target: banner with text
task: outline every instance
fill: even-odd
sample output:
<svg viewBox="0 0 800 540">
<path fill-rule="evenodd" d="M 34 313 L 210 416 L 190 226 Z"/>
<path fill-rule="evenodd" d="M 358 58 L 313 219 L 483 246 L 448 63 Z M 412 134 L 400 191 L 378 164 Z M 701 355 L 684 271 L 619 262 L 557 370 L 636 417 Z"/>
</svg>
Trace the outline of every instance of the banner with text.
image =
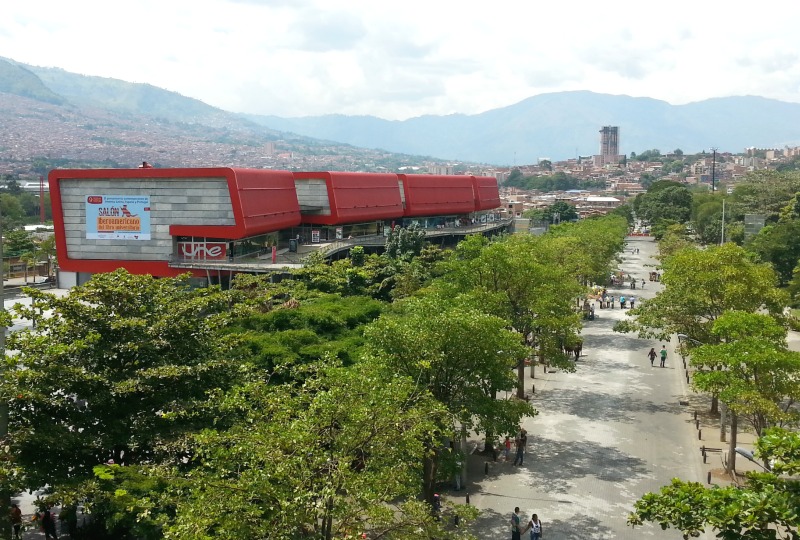
<svg viewBox="0 0 800 540">
<path fill-rule="evenodd" d="M 150 196 L 110 195 L 88 195 L 86 199 L 86 239 L 112 239 L 151 240 L 150 223 Z"/>
</svg>

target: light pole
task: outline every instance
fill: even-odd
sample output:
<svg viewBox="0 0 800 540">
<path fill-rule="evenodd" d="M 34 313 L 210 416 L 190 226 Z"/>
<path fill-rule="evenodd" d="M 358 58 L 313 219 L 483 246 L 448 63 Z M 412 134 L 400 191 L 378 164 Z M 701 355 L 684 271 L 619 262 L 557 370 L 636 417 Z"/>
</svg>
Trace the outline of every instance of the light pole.
<svg viewBox="0 0 800 540">
<path fill-rule="evenodd" d="M 756 460 L 753 452 L 749 450 L 739 447 L 735 447 L 735 453 L 740 455 L 744 457 L 750 461 L 756 464 L 760 467 L 767 472 L 771 472 L 771 469 L 769 467 L 762 464 Z"/>
</svg>

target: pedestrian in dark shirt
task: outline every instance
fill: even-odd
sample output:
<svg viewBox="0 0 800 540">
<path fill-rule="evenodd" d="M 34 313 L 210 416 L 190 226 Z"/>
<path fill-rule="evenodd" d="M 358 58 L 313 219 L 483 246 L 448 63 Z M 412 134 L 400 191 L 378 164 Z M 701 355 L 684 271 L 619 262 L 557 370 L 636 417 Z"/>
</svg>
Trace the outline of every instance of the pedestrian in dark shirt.
<svg viewBox="0 0 800 540">
<path fill-rule="evenodd" d="M 44 530 L 45 536 L 45 540 L 49 540 L 51 538 L 58 540 L 58 537 L 56 531 L 56 527 L 55 518 L 52 513 L 52 509 L 51 505 L 47 505 L 42 515 L 42 525 Z"/>
<path fill-rule="evenodd" d="M 19 540 L 21 539 L 20 532 L 22 524 L 22 514 L 17 504 L 12 504 L 12 507 L 10 511 L 10 520 L 13 527 L 14 539 Z"/>
</svg>

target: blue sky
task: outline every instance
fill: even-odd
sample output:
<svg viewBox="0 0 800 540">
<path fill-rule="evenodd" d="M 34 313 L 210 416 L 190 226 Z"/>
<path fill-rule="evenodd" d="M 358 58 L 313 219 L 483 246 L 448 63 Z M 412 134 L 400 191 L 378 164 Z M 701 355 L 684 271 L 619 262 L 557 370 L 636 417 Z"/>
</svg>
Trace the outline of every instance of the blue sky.
<svg viewBox="0 0 800 540">
<path fill-rule="evenodd" d="M 429 114 L 475 113 L 509 105 L 538 94 L 564 90 L 581 90 L 651 97 L 676 104 L 729 95 L 758 95 L 800 103 L 800 2 L 751 3 L 739 0 L 673 1 L 586 0 L 536 1 L 411 0 L 385 2 L 370 0 L 132 0 L 128 2 L 41 0 L 33 2 L 5 2 L 0 11 L 0 56 L 39 66 L 59 67 L 74 72 L 153 84 L 231 111 L 292 116 L 327 114 L 372 115 L 388 119 L 402 119 Z"/>
</svg>

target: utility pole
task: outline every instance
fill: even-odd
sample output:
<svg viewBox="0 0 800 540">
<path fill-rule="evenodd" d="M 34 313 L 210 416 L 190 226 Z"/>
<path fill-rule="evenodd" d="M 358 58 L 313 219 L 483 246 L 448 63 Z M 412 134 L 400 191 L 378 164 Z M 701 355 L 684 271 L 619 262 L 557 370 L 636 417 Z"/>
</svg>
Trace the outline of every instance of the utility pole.
<svg viewBox="0 0 800 540">
<path fill-rule="evenodd" d="M 722 204 L 722 212 L 721 233 L 721 238 L 720 243 L 721 247 L 724 243 L 725 235 L 725 200 L 723 197 Z"/>
</svg>

